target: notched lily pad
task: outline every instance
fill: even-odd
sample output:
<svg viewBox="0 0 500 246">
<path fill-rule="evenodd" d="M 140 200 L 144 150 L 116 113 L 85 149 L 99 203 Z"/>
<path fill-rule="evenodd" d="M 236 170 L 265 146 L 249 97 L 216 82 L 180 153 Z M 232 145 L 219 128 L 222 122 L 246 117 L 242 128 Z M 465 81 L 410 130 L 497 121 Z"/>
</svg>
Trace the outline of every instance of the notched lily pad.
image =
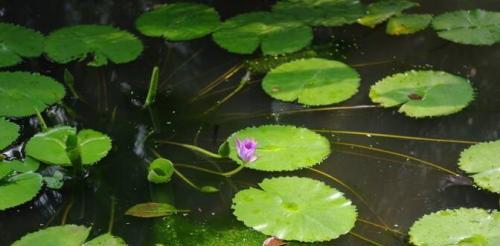
<svg viewBox="0 0 500 246">
<path fill-rule="evenodd" d="M 415 33 L 422 30 L 426 29 L 432 21 L 432 15 L 426 14 L 404 14 L 397 16 L 393 17 L 388 21 L 386 29 L 386 33 L 390 35 L 403 35 Z"/>
<path fill-rule="evenodd" d="M 7 23 L 0 23 L 0 67 L 6 67 L 15 65 L 21 62 L 23 57 L 30 58 L 37 57 L 41 55 L 43 51 L 44 36 L 37 31 L 25 27 Z"/>
<path fill-rule="evenodd" d="M 328 139 L 308 129 L 291 126 L 277 125 L 265 125 L 263 126 L 246 128 L 231 135 L 226 141 L 227 145 L 223 143 L 221 147 L 225 146 L 229 147 L 229 153 L 228 157 L 239 164 L 249 168 L 264 171 L 290 171 L 312 166 L 318 164 L 327 158 L 331 151 Z M 243 140 L 248 138 L 253 139 L 257 142 L 257 148 L 255 154 L 257 158 L 255 161 L 246 163 L 241 160 L 237 152 L 236 145 L 236 140 L 239 139 Z"/>
<path fill-rule="evenodd" d="M 338 61 L 314 58 L 293 61 L 279 66 L 267 74 L 263 80 L 262 85 L 265 92 L 272 97 L 281 100 L 290 102 L 296 100 L 302 104 L 315 106 L 320 105 L 327 105 L 341 102 L 348 99 L 354 95 L 358 90 L 360 79 L 359 74 L 352 68 L 343 63 Z"/>
<path fill-rule="evenodd" d="M 170 181 L 174 173 L 174 169 L 175 169 L 173 164 L 170 160 L 162 158 L 157 158 L 150 164 L 148 169 L 149 169 L 148 175 L 147 177 L 150 182 L 159 184 L 162 183 L 166 183 Z"/>
<path fill-rule="evenodd" d="M 381 0 L 371 3 L 367 7 L 366 15 L 357 21 L 362 25 L 367 26 L 372 28 L 388 19 L 393 16 L 398 15 L 405 10 L 419 5 L 415 2 L 404 0 Z"/>
<path fill-rule="evenodd" d="M 313 179 L 296 177 L 280 177 L 278 178 L 266 179 L 259 184 L 261 189 L 251 188 L 238 192 L 233 200 L 234 215 L 247 226 L 268 235 L 287 240 L 293 240 L 305 242 L 314 242 L 331 240 L 349 232 L 354 226 L 357 216 L 356 207 L 352 205 L 350 200 L 346 199 L 341 192 Z"/>
<path fill-rule="evenodd" d="M 42 176 L 36 173 L 29 172 L 16 175 L 6 178 L 2 179 L 0 186 L 0 211 L 23 204 L 33 199 L 37 194 L 40 190 L 42 186 Z M 5 165 L 3 164 L 0 163 L 0 165 Z"/>
<path fill-rule="evenodd" d="M 213 39 L 218 45 L 227 50 L 234 53 L 245 54 L 252 54 L 260 46 L 263 53 L 269 55 L 275 55 L 295 52 L 309 45 L 313 37 L 312 29 L 301 22 L 296 20 L 291 17 L 267 12 L 253 12 L 238 15 L 226 20 L 213 34 Z"/>
<path fill-rule="evenodd" d="M 461 153 L 458 165 L 463 170 L 471 175 L 475 183 L 480 187 L 496 193 L 500 193 L 500 140 L 492 142 L 488 142 L 476 144 L 468 148 Z"/>
<path fill-rule="evenodd" d="M 65 90 L 63 86 L 52 78 L 40 74 L 25 72 L 0 72 L 0 116 L 9 116 L 20 117 L 29 116 L 35 114 L 37 110 L 40 112 L 44 111 L 47 107 L 60 101 L 65 96 Z"/>
<path fill-rule="evenodd" d="M 489 212 L 483 209 L 471 208 L 461 208 L 452 210 L 444 210 L 424 216 L 413 224 L 409 232 L 410 242 L 417 246 L 440 245 L 458 246 L 471 245 L 500 245 L 500 213 L 496 211 Z"/>
<path fill-rule="evenodd" d="M 30 233 L 24 236 L 19 240 L 13 243 L 12 246 L 25 246 L 40 245 L 40 243 L 50 244 L 52 246 L 81 246 L 85 241 L 89 234 L 90 229 L 83 226 L 71 225 L 60 226 L 50 227 L 46 229 L 40 230 L 36 232 Z"/>
<path fill-rule="evenodd" d="M 111 26 L 101 25 L 79 25 L 62 28 L 50 33 L 46 40 L 45 51 L 50 59 L 58 63 L 64 64 L 76 60 L 84 60 L 90 53 L 94 58 L 87 64 L 91 66 L 102 66 L 107 64 L 109 60 L 115 64 L 126 63 L 135 60 L 141 53 L 143 49 L 141 41 L 129 32 L 118 29 Z"/>
<path fill-rule="evenodd" d="M 7 147 L 18 138 L 19 134 L 20 127 L 16 124 L 9 121 L 5 119 L 0 117 L 0 150 L 2 150 Z"/>
<path fill-rule="evenodd" d="M 138 30 L 146 36 L 159 37 L 163 37 L 168 40 L 177 41 L 192 40 L 190 39 L 200 38 L 213 32 L 220 24 L 220 18 L 216 10 L 204 4 L 188 3 L 175 3 L 171 4 L 166 4 L 142 15 L 136 20 L 136 26 Z"/>
<path fill-rule="evenodd" d="M 417 118 L 447 115 L 455 113 L 460 111 L 468 105 L 474 98 L 474 92 L 472 87 L 467 79 L 441 71 L 410 71 L 408 72 L 395 74 L 387 77 L 379 81 L 371 87 L 369 95 L 371 99 L 374 103 L 378 103 L 383 107 L 393 107 L 401 105 L 398 112 L 402 112 L 409 116 Z"/>
</svg>

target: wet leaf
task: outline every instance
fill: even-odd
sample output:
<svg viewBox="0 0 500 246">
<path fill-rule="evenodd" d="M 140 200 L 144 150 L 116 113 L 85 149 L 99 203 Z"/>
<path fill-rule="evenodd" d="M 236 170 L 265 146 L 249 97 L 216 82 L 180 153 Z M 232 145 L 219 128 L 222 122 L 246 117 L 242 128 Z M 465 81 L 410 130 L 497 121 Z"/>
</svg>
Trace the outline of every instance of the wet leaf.
<svg viewBox="0 0 500 246">
<path fill-rule="evenodd" d="M 390 35 L 402 35 L 415 33 L 422 30 L 426 29 L 432 21 L 432 15 L 424 14 L 404 14 L 397 16 L 393 17 L 388 21 L 386 29 L 386 33 Z"/>
<path fill-rule="evenodd" d="M 147 177 L 150 182 L 159 184 L 160 183 L 166 183 L 170 181 L 174 173 L 174 169 L 175 169 L 173 164 L 170 160 L 162 158 L 157 158 L 150 164 L 149 169 L 148 175 Z"/>
<path fill-rule="evenodd" d="M 138 204 L 128 209 L 124 214 L 136 217 L 147 218 L 162 217 L 170 215 L 175 213 L 182 212 L 189 212 L 189 210 L 182 210 L 178 209 L 171 205 L 166 203 L 141 203 L 143 204 Z"/>
<path fill-rule="evenodd" d="M 7 147 L 18 138 L 19 134 L 20 127 L 16 124 L 9 121 L 5 119 L 0 117 L 0 150 L 2 150 Z"/>
<path fill-rule="evenodd" d="M 0 67 L 12 66 L 21 62 L 23 57 L 30 58 L 37 57 L 41 55 L 43 51 L 44 36 L 37 31 L 21 26 L 8 23 L 0 23 Z"/>
<path fill-rule="evenodd" d="M 37 194 L 40 190 L 42 186 L 42 178 L 39 174 L 30 172 L 16 175 L 3 179 L 0 185 L 0 211 L 23 204 L 33 199 Z"/>
<path fill-rule="evenodd" d="M 209 186 L 204 186 L 200 188 L 201 191 L 205 193 L 212 193 L 219 192 L 219 189 L 215 188 L 217 187 Z"/>
<path fill-rule="evenodd" d="M 358 23 L 372 28 L 388 19 L 393 16 L 398 15 L 403 11 L 410 8 L 414 7 L 419 5 L 417 3 L 405 0 L 379 0 L 368 5 L 366 15 L 358 20 Z"/>
<path fill-rule="evenodd" d="M 82 245 L 85 246 L 127 246 L 127 243 L 121 238 L 108 233 L 99 236 L 84 244 Z"/>
<path fill-rule="evenodd" d="M 43 177 L 43 179 L 48 188 L 53 189 L 59 189 L 63 187 L 64 183 L 64 174 L 61 172 L 56 170 L 52 175 L 53 176 L 47 176 Z"/>
<path fill-rule="evenodd" d="M 472 176 L 475 184 L 482 188 L 496 193 L 500 193 L 500 140 L 492 142 L 487 142 L 476 144 L 462 151 L 458 164 L 460 168 Z"/>
<path fill-rule="evenodd" d="M 82 226 L 72 225 L 66 225 L 60 226 L 50 227 L 36 232 L 30 233 L 24 236 L 19 240 L 13 243 L 12 246 L 31 246 L 35 245 L 66 246 L 82 246 L 89 234 L 90 228 Z"/>
<path fill-rule="evenodd" d="M 40 163 L 36 160 L 32 158 L 28 157 L 26 157 L 24 161 L 18 160 L 6 161 L 0 162 L 0 165 L 3 165 L 8 166 L 11 171 L 16 171 L 14 172 L 22 173 L 34 171 L 38 170 Z"/>
</svg>

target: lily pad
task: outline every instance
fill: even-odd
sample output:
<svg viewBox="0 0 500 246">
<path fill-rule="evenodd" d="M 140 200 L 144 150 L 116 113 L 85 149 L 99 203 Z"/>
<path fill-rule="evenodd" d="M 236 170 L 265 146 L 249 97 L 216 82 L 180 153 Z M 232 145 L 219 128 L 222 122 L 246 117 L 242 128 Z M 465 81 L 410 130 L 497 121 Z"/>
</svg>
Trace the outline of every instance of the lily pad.
<svg viewBox="0 0 500 246">
<path fill-rule="evenodd" d="M 156 158 L 150 165 L 148 169 L 149 169 L 148 175 L 147 177 L 150 182 L 159 184 L 160 183 L 166 183 L 170 181 L 174 172 L 174 166 L 172 162 L 170 160 L 162 158 Z"/>
<path fill-rule="evenodd" d="M 292 17 L 311 26 L 325 26 L 329 27 L 338 26 L 355 23 L 358 18 L 362 17 L 365 13 L 365 7 L 357 0 L 286 0 L 284 1 L 278 1 L 273 7 L 273 12 Z"/>
<path fill-rule="evenodd" d="M 37 194 L 40 190 L 42 186 L 42 178 L 39 174 L 35 173 L 28 172 L 12 176 L 2 180 L 2 182 L 0 185 L 0 211 L 23 204 L 33 199 Z"/>
<path fill-rule="evenodd" d="M 342 62 L 317 58 L 304 59 L 293 61 L 279 66 L 267 74 L 263 80 L 262 85 L 265 92 L 272 97 L 281 100 L 290 102 L 297 100 L 299 103 L 307 105 L 327 105 L 345 101 L 354 95 L 358 90 L 360 79 L 359 74 L 352 68 Z"/>
<path fill-rule="evenodd" d="M 277 237 L 281 239 L 306 242 L 329 241 L 349 232 L 354 226 L 357 216 L 356 207 L 338 191 L 319 181 L 308 178 L 292 177 L 281 177 L 263 180 L 259 185 L 261 189 L 251 188 L 238 192 L 233 200 L 234 215 L 247 226 L 268 235 Z"/>
<path fill-rule="evenodd" d="M 60 101 L 65 96 L 65 90 L 63 86 L 52 78 L 38 74 L 26 72 L 0 72 L 0 116 L 13 116 L 18 117 L 29 116 L 35 114 L 37 110 L 41 112 L 51 105 Z"/>
<path fill-rule="evenodd" d="M 77 148 L 80 152 L 81 163 L 84 165 L 91 165 L 97 162 L 104 157 L 105 157 L 111 148 L 111 139 L 105 134 L 92 130 L 83 130 L 77 133 L 75 128 L 64 126 L 63 126 L 50 129 L 45 132 L 39 133 L 32 137 L 28 142 L 25 149 L 27 155 L 39 160 L 45 163 L 64 166 L 71 166 L 72 164 L 69 154 L 68 142 L 71 136 L 77 136 Z"/>
<path fill-rule="evenodd" d="M 99 236 L 88 242 L 82 245 L 85 246 L 127 246 L 127 243 L 121 238 L 108 233 Z"/>
<path fill-rule="evenodd" d="M 318 164 L 328 157 L 331 151 L 328 139 L 308 129 L 291 126 L 277 125 L 266 125 L 262 126 L 246 128 L 231 135 L 221 146 L 219 152 L 233 160 L 239 164 L 249 168 L 264 171 L 290 171 L 312 166 Z M 257 148 L 255 154 L 257 157 L 256 161 L 245 163 L 239 158 L 236 147 L 236 139 L 253 138 L 257 143 Z"/>
<path fill-rule="evenodd" d="M 474 92 L 472 87 L 467 79 L 444 72 L 440 71 L 410 71 L 408 72 L 395 74 L 381 80 L 371 87 L 369 95 L 371 99 L 374 103 L 378 103 L 383 107 L 393 107 L 401 105 L 399 111 L 404 113 L 408 116 L 417 118 L 447 115 L 460 111 L 468 105 L 474 98 Z"/>
<path fill-rule="evenodd" d="M 218 45 L 227 50 L 234 53 L 245 54 L 251 54 L 260 46 L 263 53 L 269 55 L 275 55 L 295 52 L 309 45 L 313 37 L 312 28 L 299 21 L 295 20 L 291 17 L 267 12 L 253 12 L 238 15 L 227 20 L 213 33 L 213 39 Z"/>
<path fill-rule="evenodd" d="M 492 142 L 488 142 L 476 144 L 463 151 L 460 156 L 459 163 L 458 162 L 459 168 L 472 175 L 475 183 L 480 187 L 496 193 L 500 193 L 500 140 Z"/>
<path fill-rule="evenodd" d="M 189 212 L 189 210 L 182 210 L 178 209 L 171 205 L 166 203 L 141 203 L 143 204 L 138 204 L 128 209 L 125 213 L 127 215 L 143 218 L 147 218 L 162 217 L 180 212 Z"/>
<path fill-rule="evenodd" d="M 432 15 L 426 14 L 404 14 L 397 16 L 393 17 L 388 21 L 386 29 L 386 33 L 390 35 L 402 35 L 415 33 L 422 30 L 426 29 L 432 21 Z"/>
<path fill-rule="evenodd" d="M 200 38 L 213 32 L 220 24 L 220 17 L 215 9 L 203 4 L 189 3 L 174 3 L 172 4 L 166 4 L 152 10 L 152 11 L 142 14 L 136 21 L 136 27 L 143 35 L 154 37 L 163 37 L 168 40 L 177 41 L 191 40 L 192 39 Z"/>
<path fill-rule="evenodd" d="M 34 171 L 38 170 L 40 163 L 36 160 L 32 158 L 28 157 L 23 161 L 18 160 L 6 161 L 0 162 L 0 165 L 3 165 L 8 166 L 11 171 L 16 171 L 14 172 L 22 173 Z"/>
<path fill-rule="evenodd" d="M 21 62 L 23 57 L 30 58 L 37 57 L 41 55 L 43 51 L 44 36 L 40 33 L 34 30 L 25 27 L 7 23 L 0 23 L 0 67 L 5 67 L 15 65 Z"/>
<path fill-rule="evenodd" d="M 39 245 L 43 242 L 43 245 L 58 246 L 82 246 L 89 234 L 90 230 L 91 229 L 83 226 L 71 225 L 60 226 L 51 227 L 36 232 L 30 233 L 24 236 L 19 240 L 13 243 L 12 246 L 26 246 Z"/>
<path fill-rule="evenodd" d="M 418 246 L 439 245 L 455 246 L 476 245 L 482 245 L 487 246 L 500 245 L 500 212 L 496 211 L 490 212 L 482 209 L 472 208 L 460 208 L 452 210 L 444 210 L 424 216 L 412 225 L 409 232 L 410 240 L 413 244 Z"/>
<path fill-rule="evenodd" d="M 432 27 L 436 30 L 439 37 L 456 43 L 474 45 L 491 45 L 500 41 L 500 12 L 494 12 L 477 9 L 475 10 L 460 10 L 446 13 L 436 16 L 432 22 Z"/>
<path fill-rule="evenodd" d="M 401 14 L 401 12 L 405 10 L 419 5 L 417 3 L 405 0 L 381 0 L 376 2 L 369 4 L 367 8 L 366 15 L 358 20 L 358 23 L 365 26 L 372 27 L 372 28 L 381 23 L 389 19 L 390 17 Z"/>
<path fill-rule="evenodd" d="M 6 120 L 7 119 L 1 118 L 0 119 L 0 150 L 2 150 L 7 147 L 18 138 L 19 134 L 20 127 L 16 124 Z"/>
<path fill-rule="evenodd" d="M 129 32 L 118 29 L 111 26 L 101 25 L 78 25 L 69 27 L 62 28 L 50 33 L 46 40 L 45 51 L 49 58 L 58 63 L 64 64 L 76 60 L 82 60 L 86 58 L 88 54 L 92 54 L 93 60 L 87 64 L 91 66 L 102 66 L 107 64 L 109 60 L 115 64 L 126 63 L 135 60 L 141 53 L 143 49 L 141 41 Z"/>
</svg>

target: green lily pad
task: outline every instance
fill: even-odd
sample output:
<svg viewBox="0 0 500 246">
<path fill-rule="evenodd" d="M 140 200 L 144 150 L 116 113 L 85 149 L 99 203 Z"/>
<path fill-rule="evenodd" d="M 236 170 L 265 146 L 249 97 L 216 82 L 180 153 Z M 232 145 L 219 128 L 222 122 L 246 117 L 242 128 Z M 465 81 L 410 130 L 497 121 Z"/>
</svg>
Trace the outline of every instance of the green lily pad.
<svg viewBox="0 0 500 246">
<path fill-rule="evenodd" d="M 174 165 L 170 160 L 162 158 L 157 158 L 150 164 L 148 169 L 149 169 L 148 175 L 147 177 L 150 182 L 159 184 L 162 183 L 167 183 L 171 180 L 172 176 L 174 173 Z"/>
<path fill-rule="evenodd" d="M 42 112 L 49 106 L 60 101 L 65 96 L 65 90 L 63 86 L 52 78 L 38 74 L 26 72 L 0 72 L 0 116 L 11 116 L 20 117 L 34 115 L 37 111 Z"/>
<path fill-rule="evenodd" d="M 275 55 L 295 52 L 309 45 L 313 37 L 312 29 L 308 26 L 299 21 L 295 20 L 291 17 L 267 12 L 252 12 L 238 15 L 227 20 L 213 33 L 213 39 L 218 45 L 227 50 L 234 53 L 245 54 L 251 54 L 260 46 L 263 53 L 269 55 Z"/>
<path fill-rule="evenodd" d="M 89 234 L 90 230 L 91 229 L 83 226 L 71 225 L 65 225 L 63 226 L 56 226 L 30 233 L 24 236 L 20 239 L 12 244 L 12 246 L 28 246 L 37 245 L 64 246 L 82 246 Z"/>
<path fill-rule="evenodd" d="M 318 164 L 327 158 L 331 151 L 328 139 L 308 129 L 291 126 L 277 125 L 265 125 L 263 126 L 246 128 L 233 134 L 221 145 L 220 150 L 221 154 L 225 155 L 239 164 L 252 169 L 264 171 L 290 171 L 312 166 Z M 245 163 L 239 158 L 236 147 L 236 139 L 244 140 L 248 138 L 254 139 L 257 143 L 257 148 L 255 153 L 257 158 L 254 162 Z"/>
<path fill-rule="evenodd" d="M 404 113 L 408 116 L 417 118 L 447 115 L 458 112 L 467 106 L 474 99 L 474 92 L 472 87 L 467 79 L 444 72 L 440 71 L 410 71 L 408 72 L 395 74 L 381 80 L 371 87 L 369 95 L 371 99 L 374 103 L 378 103 L 383 107 L 394 107 L 400 105 L 399 111 Z"/>
<path fill-rule="evenodd" d="M 189 3 L 175 3 L 171 4 L 166 4 L 142 15 L 136 20 L 136 27 L 143 35 L 154 37 L 163 37 L 168 40 L 179 41 L 189 40 L 203 37 L 213 32 L 220 24 L 220 18 L 215 9 L 203 4 Z"/>
<path fill-rule="evenodd" d="M 445 13 L 435 17 L 432 22 L 432 27 L 436 30 L 439 37 L 456 43 L 474 45 L 491 45 L 500 41 L 500 12 L 494 12 L 477 9 L 475 10 L 462 10 Z"/>
<path fill-rule="evenodd" d="M 38 170 L 40 163 L 36 160 L 32 158 L 28 157 L 26 157 L 24 161 L 17 160 L 7 161 L 0 162 L 0 165 L 4 165 L 9 167 L 10 170 L 21 173 L 29 172 Z"/>
<path fill-rule="evenodd" d="M 92 54 L 94 59 L 87 65 L 94 66 L 102 66 L 107 64 L 109 60 L 115 64 L 126 63 L 135 60 L 141 53 L 143 49 L 141 41 L 129 32 L 117 29 L 111 26 L 101 25 L 79 25 L 75 26 L 62 28 L 50 33 L 46 40 L 45 51 L 50 59 L 58 63 L 64 64 L 76 60 L 82 60 L 86 58 L 88 54 Z"/>
<path fill-rule="evenodd" d="M 0 185 L 0 211 L 23 204 L 33 199 L 37 194 L 40 190 L 42 186 L 42 177 L 38 174 L 29 172 L 20 174 L 3 179 Z"/>
<path fill-rule="evenodd" d="M 284 1 L 278 1 L 273 7 L 272 12 L 288 16 L 291 16 L 300 21 L 312 26 L 325 26 L 329 27 L 338 26 L 355 23 L 358 18 L 362 17 L 365 13 L 365 7 L 357 0 L 286 0 Z"/>
<path fill-rule="evenodd" d="M 108 233 L 99 236 L 84 244 L 82 245 L 85 246 L 127 246 L 127 243 L 121 238 Z"/>
<path fill-rule="evenodd" d="M 111 148 L 111 139 L 105 134 L 92 130 L 83 130 L 77 133 L 75 128 L 64 126 L 63 126 L 50 129 L 45 132 L 39 133 L 34 136 L 27 142 L 25 150 L 27 155 L 32 157 L 45 163 L 64 166 L 71 166 L 72 164 L 69 154 L 68 141 L 72 135 L 77 137 L 77 146 L 80 152 L 81 163 L 84 165 L 92 165 L 105 157 Z"/>
<path fill-rule="evenodd" d="M 40 33 L 34 30 L 25 27 L 7 23 L 0 23 L 0 67 L 12 66 L 21 62 L 23 57 L 30 58 L 37 57 L 41 55 L 43 51 L 44 36 Z"/>
<path fill-rule="evenodd" d="M 397 16 L 393 17 L 388 21 L 386 29 L 386 33 L 390 35 L 402 35 L 415 33 L 422 30 L 426 29 L 432 21 L 432 15 L 426 14 L 404 14 Z"/>
<path fill-rule="evenodd" d="M 319 181 L 308 178 L 292 177 L 281 177 L 279 178 L 266 179 L 259 184 L 261 189 L 251 188 L 238 192 L 233 200 L 234 215 L 247 226 L 268 235 L 275 236 L 281 239 L 306 242 L 329 241 L 349 232 L 354 226 L 357 216 L 356 207 L 352 205 L 350 200 L 346 199 L 343 194 Z"/>
<path fill-rule="evenodd" d="M 289 102 L 297 100 L 301 104 L 316 106 L 319 105 L 327 105 L 345 101 L 354 95 L 358 90 L 360 79 L 359 74 L 353 69 L 342 62 L 317 58 L 310 58 L 293 61 L 279 66 L 268 73 L 263 80 L 262 87 L 267 94 L 276 99 Z"/>
<path fill-rule="evenodd" d="M 180 212 L 189 212 L 189 210 L 183 210 L 175 208 L 174 206 L 166 203 L 156 203 L 150 202 L 152 203 L 144 203 L 135 205 L 127 210 L 125 213 L 127 215 L 143 218 L 147 218 L 162 217 Z"/>
<path fill-rule="evenodd" d="M 480 187 L 496 193 L 500 193 L 500 140 L 492 142 L 488 142 L 476 144 L 463 151 L 460 156 L 459 163 L 458 162 L 459 168 L 472 175 L 475 183 Z"/>
<path fill-rule="evenodd" d="M 421 246 L 443 245 L 452 246 L 463 246 L 467 245 L 488 246 L 500 245 L 500 212 L 496 211 L 490 212 L 482 209 L 472 208 L 461 208 L 452 210 L 444 210 L 429 214 L 424 216 L 413 224 L 409 232 L 410 240 L 414 245 Z"/>
<path fill-rule="evenodd" d="M 19 133 L 20 127 L 16 124 L 9 121 L 3 118 L 0 118 L 0 150 L 2 150 L 7 147 L 19 137 Z"/>
<path fill-rule="evenodd" d="M 381 23 L 387 20 L 393 16 L 401 14 L 401 12 L 405 10 L 419 5 L 417 3 L 405 0 L 381 0 L 376 2 L 369 4 L 367 8 L 366 15 L 358 20 L 358 23 L 365 26 L 372 27 L 372 28 Z"/>
</svg>

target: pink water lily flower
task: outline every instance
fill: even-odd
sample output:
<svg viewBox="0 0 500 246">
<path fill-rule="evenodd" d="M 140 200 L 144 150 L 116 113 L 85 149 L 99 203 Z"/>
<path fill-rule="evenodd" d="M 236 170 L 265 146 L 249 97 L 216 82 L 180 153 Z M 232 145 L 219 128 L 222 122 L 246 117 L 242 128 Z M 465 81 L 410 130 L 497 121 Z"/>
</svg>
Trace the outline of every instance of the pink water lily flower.
<svg viewBox="0 0 500 246">
<path fill-rule="evenodd" d="M 247 138 L 242 140 L 238 139 L 236 141 L 236 147 L 239 158 L 245 162 L 249 163 L 254 161 L 258 158 L 255 154 L 257 146 L 257 142 L 253 139 Z"/>
</svg>

